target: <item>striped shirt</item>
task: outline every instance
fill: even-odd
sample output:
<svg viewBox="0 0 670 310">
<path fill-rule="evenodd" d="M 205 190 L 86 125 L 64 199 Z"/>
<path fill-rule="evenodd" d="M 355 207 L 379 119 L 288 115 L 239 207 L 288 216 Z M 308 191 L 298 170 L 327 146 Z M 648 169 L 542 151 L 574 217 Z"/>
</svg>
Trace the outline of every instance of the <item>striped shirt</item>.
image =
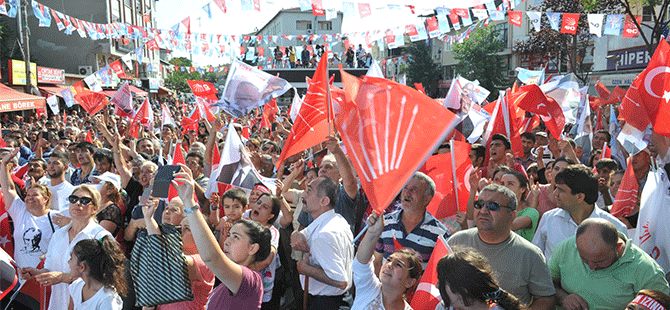
<svg viewBox="0 0 670 310">
<path fill-rule="evenodd" d="M 427 212 L 425 212 L 423 221 L 410 232 L 408 234 L 401 220 L 403 209 L 391 213 L 384 216 L 385 224 L 381 235 L 376 245 L 376 251 L 383 254 L 384 259 L 388 258 L 396 250 L 393 238 L 394 236 L 401 246 L 413 249 L 420 254 L 424 267 L 429 260 L 439 235 L 442 235 L 446 240 L 449 236 L 447 227 Z"/>
</svg>

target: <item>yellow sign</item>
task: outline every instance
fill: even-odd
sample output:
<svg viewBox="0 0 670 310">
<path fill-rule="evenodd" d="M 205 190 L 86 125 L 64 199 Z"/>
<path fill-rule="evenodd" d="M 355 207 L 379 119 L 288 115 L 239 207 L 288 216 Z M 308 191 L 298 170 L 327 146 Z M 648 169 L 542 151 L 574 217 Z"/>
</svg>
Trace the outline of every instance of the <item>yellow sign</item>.
<svg viewBox="0 0 670 310">
<path fill-rule="evenodd" d="M 18 60 L 9 60 L 9 71 L 10 75 L 9 78 L 10 84 L 17 85 L 26 85 L 26 71 L 25 62 Z M 31 75 L 31 85 L 37 85 L 37 67 L 35 63 L 30 63 Z"/>
</svg>

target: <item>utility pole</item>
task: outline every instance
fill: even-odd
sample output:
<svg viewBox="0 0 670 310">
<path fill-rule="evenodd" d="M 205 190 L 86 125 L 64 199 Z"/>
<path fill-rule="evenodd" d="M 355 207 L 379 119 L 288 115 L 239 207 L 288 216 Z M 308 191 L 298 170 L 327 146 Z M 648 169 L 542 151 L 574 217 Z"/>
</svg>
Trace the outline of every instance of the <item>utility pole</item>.
<svg viewBox="0 0 670 310">
<path fill-rule="evenodd" d="M 28 0 L 19 0 L 20 2 L 17 8 L 20 11 L 17 14 L 17 20 L 18 28 L 20 36 L 20 42 L 22 46 L 22 51 L 25 64 L 25 72 L 26 82 L 24 88 L 24 92 L 30 94 L 32 93 L 31 76 L 30 56 L 29 39 L 28 12 L 29 4 Z"/>
</svg>

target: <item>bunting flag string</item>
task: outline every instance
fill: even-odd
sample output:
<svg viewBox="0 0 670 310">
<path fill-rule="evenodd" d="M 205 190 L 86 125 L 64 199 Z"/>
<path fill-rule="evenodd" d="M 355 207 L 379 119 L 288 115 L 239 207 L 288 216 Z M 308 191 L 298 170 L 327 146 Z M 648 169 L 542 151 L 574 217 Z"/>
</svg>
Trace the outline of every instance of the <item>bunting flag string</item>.
<svg viewBox="0 0 670 310">
<path fill-rule="evenodd" d="M 506 14 L 510 23 L 517 26 L 521 26 L 526 16 L 537 31 L 543 13 L 547 17 L 552 29 L 565 33 L 576 34 L 579 17 L 579 13 L 557 12 L 515 11 L 508 1 L 494 0 L 470 8 L 435 8 L 437 15 L 424 18 L 422 24 L 400 25 L 391 29 L 380 29 L 360 32 L 327 34 L 254 36 L 248 35 L 231 35 L 191 32 L 191 16 L 185 18 L 170 29 L 159 29 L 118 22 L 103 24 L 94 23 L 78 19 L 48 7 L 36 1 L 32 1 L 33 14 L 39 21 L 39 27 L 50 27 L 52 18 L 59 30 L 69 35 L 75 31 L 83 38 L 87 37 L 93 40 L 114 39 L 129 45 L 131 40 L 139 40 L 138 45 L 146 44 L 151 51 L 160 48 L 214 57 L 229 56 L 238 56 L 231 52 L 242 46 L 251 47 L 264 47 L 267 52 L 270 46 L 286 46 L 292 44 L 283 42 L 295 39 L 330 45 L 353 39 L 363 42 L 370 47 L 375 40 L 379 45 L 386 44 L 390 49 L 404 45 L 404 35 L 408 34 L 411 41 L 437 38 L 449 43 L 458 43 L 468 38 L 470 33 L 480 26 L 487 26 L 490 21 L 503 21 Z M 639 36 L 639 32 L 633 18 L 627 15 L 588 13 L 589 33 L 597 36 L 610 35 L 632 38 Z M 321 15 L 341 11 L 345 19 L 354 18 L 365 18 L 385 11 L 366 3 L 342 2 L 339 8 L 330 3 L 330 7 L 325 7 L 322 0 L 305 0 L 300 2 L 301 10 L 312 10 L 314 15 Z M 214 11 L 226 14 L 230 13 L 225 0 L 213 0 L 196 13 L 211 20 Z M 263 7 L 258 0 L 245 0 L 244 10 L 261 11 Z M 387 11 L 411 10 L 414 15 L 415 8 L 410 5 L 387 4 Z M 13 2 L 9 1 L 1 5 L 0 13 L 7 11 L 8 17 L 15 17 Z M 220 10 L 212 10 L 212 2 Z M 640 21 L 641 17 L 636 15 L 635 20 Z M 145 14 L 144 23 L 147 18 L 151 14 Z M 272 55 L 265 58 L 273 59 Z"/>
</svg>

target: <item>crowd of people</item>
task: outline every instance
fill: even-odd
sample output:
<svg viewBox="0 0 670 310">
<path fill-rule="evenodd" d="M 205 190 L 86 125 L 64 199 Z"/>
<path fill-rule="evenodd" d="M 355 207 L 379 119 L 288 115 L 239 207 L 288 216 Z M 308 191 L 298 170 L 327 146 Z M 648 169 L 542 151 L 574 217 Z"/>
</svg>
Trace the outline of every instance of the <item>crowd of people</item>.
<svg viewBox="0 0 670 310">
<path fill-rule="evenodd" d="M 273 51 L 274 57 L 271 64 L 276 68 L 315 68 L 324 52 L 328 46 L 316 44 L 313 51 L 308 50 L 307 44 L 302 46 L 302 50 L 299 54 L 292 46 L 284 47 L 276 47 Z M 336 67 L 340 64 L 344 64 L 349 68 L 370 68 L 374 60 L 371 53 L 366 51 L 360 43 L 358 47 L 355 51 L 353 46 L 349 46 L 347 50 L 341 53 L 329 51 L 328 57 L 328 63 L 330 67 Z"/>
<path fill-rule="evenodd" d="M 128 261 L 138 254 L 132 250 L 139 235 L 159 236 L 167 233 L 166 227 L 179 227 L 183 261 L 194 298 L 173 303 L 143 307 L 169 309 L 409 309 L 423 273 L 439 239 L 444 238 L 452 251 L 437 263 L 437 289 L 442 301 L 437 308 L 470 309 L 670 309 L 669 287 L 664 269 L 631 241 L 630 231 L 637 226 L 638 207 L 624 218 L 609 214 L 624 172 L 619 162 L 599 156 L 604 143 L 611 138 L 606 130 L 595 131 L 590 154 L 569 139 L 556 140 L 542 124 L 521 135 L 524 156 L 515 158 L 509 137 L 496 133 L 487 145 L 471 144 L 468 210 L 438 219 L 426 210 L 437 190 L 433 178 L 416 171 L 382 214 L 373 213 L 357 175 L 336 134 L 320 144 L 277 163 L 292 124 L 284 110 L 270 127 L 251 116 L 234 119 L 221 114 L 211 123 L 202 117 L 194 131 L 152 120 L 154 125 L 140 128 L 137 138 L 131 137 L 129 121 L 114 114 L 110 105 L 94 116 L 71 111 L 69 117 L 3 119 L 0 179 L 3 203 L 13 223 L 14 254 L 23 280 L 51 290 L 48 309 L 137 309 L 133 277 Z M 221 191 L 217 180 L 221 170 L 212 153 L 224 147 L 227 125 L 232 120 L 253 166 L 262 176 L 274 180 L 274 187 L 262 182 Z M 152 197 L 153 180 L 159 167 L 172 163 L 178 152 L 185 160 L 171 182 L 177 194 L 171 199 Z M 634 174 L 642 189 L 657 151 L 652 147 L 633 156 Z M 9 309 L 38 309 L 40 301 L 21 291 Z M 191 107 L 167 103 L 174 119 L 181 119 Z M 350 57 L 348 52 L 343 56 L 348 64 L 364 65 L 364 50 Z M 450 145 L 444 142 L 436 152 L 449 151 Z M 154 103 L 155 116 L 161 116 L 159 102 Z M 278 61 L 285 55 L 280 51 L 274 53 Z M 364 237 L 353 240 L 365 228 Z"/>
</svg>

